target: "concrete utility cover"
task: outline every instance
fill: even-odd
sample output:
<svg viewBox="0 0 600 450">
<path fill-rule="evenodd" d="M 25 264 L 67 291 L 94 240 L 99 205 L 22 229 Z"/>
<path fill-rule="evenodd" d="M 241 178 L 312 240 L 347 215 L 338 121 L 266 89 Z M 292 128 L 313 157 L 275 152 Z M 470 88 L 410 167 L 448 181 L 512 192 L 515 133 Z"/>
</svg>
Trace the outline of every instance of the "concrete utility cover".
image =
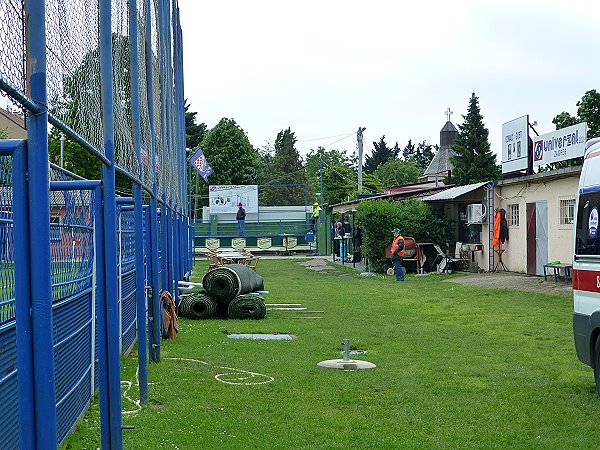
<svg viewBox="0 0 600 450">
<path fill-rule="evenodd" d="M 276 333 L 268 334 L 253 334 L 235 333 L 227 334 L 227 337 L 233 339 L 247 339 L 270 340 L 294 340 L 295 336 L 288 334 L 280 334 Z"/>
<path fill-rule="evenodd" d="M 343 370 L 361 370 L 375 368 L 376 365 L 367 361 L 355 360 L 334 359 L 332 360 L 326 360 L 318 363 L 317 366 L 323 368 Z"/>
</svg>

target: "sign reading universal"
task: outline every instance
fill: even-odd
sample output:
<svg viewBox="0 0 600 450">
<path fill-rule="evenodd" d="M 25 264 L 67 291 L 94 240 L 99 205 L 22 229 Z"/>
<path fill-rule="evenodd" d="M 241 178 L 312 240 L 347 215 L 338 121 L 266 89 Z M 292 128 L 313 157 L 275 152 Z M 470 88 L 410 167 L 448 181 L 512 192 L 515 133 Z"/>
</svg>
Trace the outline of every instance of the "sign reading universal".
<svg viewBox="0 0 600 450">
<path fill-rule="evenodd" d="M 587 123 L 584 122 L 549 133 L 534 137 L 533 158 L 534 166 L 544 165 L 584 156 L 587 130 Z"/>
</svg>

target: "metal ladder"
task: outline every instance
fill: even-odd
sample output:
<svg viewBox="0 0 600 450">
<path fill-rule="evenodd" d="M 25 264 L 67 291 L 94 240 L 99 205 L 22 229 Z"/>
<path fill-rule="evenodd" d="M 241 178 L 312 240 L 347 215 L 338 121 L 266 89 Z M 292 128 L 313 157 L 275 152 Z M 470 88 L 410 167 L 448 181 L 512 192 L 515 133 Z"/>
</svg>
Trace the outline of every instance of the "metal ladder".
<svg viewBox="0 0 600 450">
<path fill-rule="evenodd" d="M 488 271 L 491 272 L 495 269 L 495 261 L 494 250 L 492 244 L 494 236 L 494 220 L 495 216 L 494 197 L 494 191 L 495 181 L 490 181 L 492 182 L 488 182 L 486 191 L 487 193 L 487 213 L 488 235 Z"/>
</svg>

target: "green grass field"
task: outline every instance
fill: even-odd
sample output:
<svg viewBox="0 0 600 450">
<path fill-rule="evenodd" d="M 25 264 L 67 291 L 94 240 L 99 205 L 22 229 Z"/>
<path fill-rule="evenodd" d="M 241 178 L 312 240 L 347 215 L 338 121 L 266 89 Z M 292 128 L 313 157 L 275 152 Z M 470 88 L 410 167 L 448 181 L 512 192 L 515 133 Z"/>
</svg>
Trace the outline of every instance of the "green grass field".
<svg viewBox="0 0 600 450">
<path fill-rule="evenodd" d="M 445 282 L 438 274 L 420 278 L 409 275 L 404 285 L 393 282 L 391 277 L 361 277 L 348 268 L 316 273 L 290 260 L 262 260 L 257 270 L 265 279 L 268 303 L 301 303 L 310 310 L 324 311 L 320 319 L 299 319 L 302 314 L 270 310 L 262 321 L 205 320 L 201 321 L 180 320 L 180 332 L 176 341 L 162 341 L 162 363 L 149 366 L 150 401 L 139 413 L 123 416 L 123 423 L 136 429 L 123 431 L 124 449 L 393 449 L 416 448 L 580 449 L 600 447 L 600 429 L 597 424 L 600 402 L 595 393 L 592 371 L 577 360 L 572 337 L 572 299 L 567 296 L 553 296 L 508 290 L 473 288 Z M 349 338 L 353 349 L 368 350 L 368 354 L 355 357 L 377 364 L 375 369 L 351 372 L 316 368 L 318 361 L 341 358 L 342 338 Z M 98 448 L 100 444 L 97 401 L 90 409 L 75 434 L 68 439 L 66 448 Z M 298 337 L 290 341 L 235 340 L 227 338 L 224 333 L 289 333 Z M 122 379 L 135 382 L 136 360 L 134 355 L 122 361 Z M 135 406 L 125 398 L 122 409 L 135 410 Z M 204 274 L 202 265 L 195 272 L 198 279 Z M 127 395 L 135 398 L 138 394 L 135 387 Z"/>
</svg>

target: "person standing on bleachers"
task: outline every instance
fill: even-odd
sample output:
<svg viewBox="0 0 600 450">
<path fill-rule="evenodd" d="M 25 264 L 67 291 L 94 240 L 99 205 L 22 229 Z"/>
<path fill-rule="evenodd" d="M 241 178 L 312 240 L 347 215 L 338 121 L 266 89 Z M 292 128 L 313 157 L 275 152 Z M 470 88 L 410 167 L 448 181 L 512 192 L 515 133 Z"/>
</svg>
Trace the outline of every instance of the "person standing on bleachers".
<svg viewBox="0 0 600 450">
<path fill-rule="evenodd" d="M 236 215 L 236 219 L 238 222 L 238 226 L 239 236 L 244 236 L 245 232 L 245 222 L 246 212 L 241 202 L 238 205 L 238 210 Z"/>
</svg>

